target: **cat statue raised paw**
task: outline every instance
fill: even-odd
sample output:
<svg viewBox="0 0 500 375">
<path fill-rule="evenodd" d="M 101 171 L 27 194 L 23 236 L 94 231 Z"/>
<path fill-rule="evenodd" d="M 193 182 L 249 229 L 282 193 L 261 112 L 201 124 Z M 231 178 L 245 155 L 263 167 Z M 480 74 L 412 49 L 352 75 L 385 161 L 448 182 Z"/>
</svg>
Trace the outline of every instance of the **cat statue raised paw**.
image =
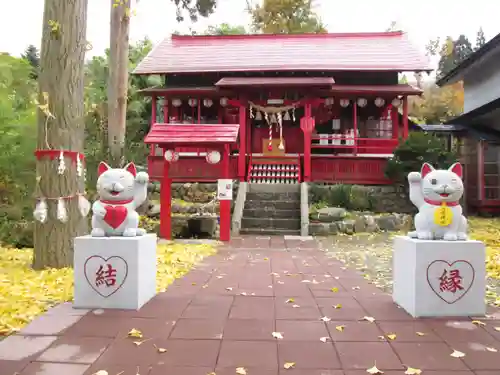
<svg viewBox="0 0 500 375">
<path fill-rule="evenodd" d="M 417 207 L 419 211 L 415 218 L 415 231 L 408 233 L 409 237 L 424 240 L 445 240 L 450 241 L 467 240 L 467 220 L 462 214 L 462 208 L 459 202 L 463 194 L 464 189 L 462 179 L 463 170 L 460 163 L 455 163 L 447 170 L 436 170 L 429 163 L 424 163 L 420 172 L 412 172 L 408 175 L 410 200 Z"/>
<path fill-rule="evenodd" d="M 139 222 L 139 215 L 135 210 L 144 203 L 147 197 L 147 188 L 149 180 L 148 174 L 144 172 L 137 172 L 134 163 L 129 163 L 123 168 L 110 168 L 106 163 L 100 162 L 98 169 L 97 191 L 99 198 L 92 206 L 92 227 L 91 236 L 95 237 L 116 236 L 132 237 L 146 235 L 145 229 L 138 228 Z"/>
</svg>

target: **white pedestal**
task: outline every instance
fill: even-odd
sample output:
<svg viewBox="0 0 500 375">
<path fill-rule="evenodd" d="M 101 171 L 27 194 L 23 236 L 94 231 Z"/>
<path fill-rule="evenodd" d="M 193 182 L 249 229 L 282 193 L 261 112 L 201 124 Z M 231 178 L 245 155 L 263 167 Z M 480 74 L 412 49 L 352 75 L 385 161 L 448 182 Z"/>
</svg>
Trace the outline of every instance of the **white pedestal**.
<svg viewBox="0 0 500 375">
<path fill-rule="evenodd" d="M 143 236 L 133 237 L 104 237 L 104 238 L 85 236 L 75 238 L 74 259 L 74 308 L 93 308 L 126 309 L 137 310 L 153 297 L 156 293 L 156 249 L 157 239 L 155 234 L 148 234 Z"/>
<path fill-rule="evenodd" d="M 413 239 L 407 237 L 399 236 L 394 239 L 393 264 L 393 300 L 414 317 L 465 316 L 481 316 L 486 314 L 485 293 L 486 284 L 485 247 L 483 243 L 478 241 L 433 241 Z"/>
</svg>

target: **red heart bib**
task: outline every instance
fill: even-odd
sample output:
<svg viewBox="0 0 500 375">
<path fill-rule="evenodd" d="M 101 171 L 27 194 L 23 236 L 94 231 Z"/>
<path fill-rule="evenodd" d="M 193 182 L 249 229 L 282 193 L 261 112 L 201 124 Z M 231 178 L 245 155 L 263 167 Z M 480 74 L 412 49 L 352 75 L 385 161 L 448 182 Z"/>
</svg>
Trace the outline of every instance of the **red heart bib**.
<svg viewBox="0 0 500 375">
<path fill-rule="evenodd" d="M 120 205 L 116 206 L 110 205 L 105 205 L 106 215 L 105 213 L 104 220 L 105 222 L 114 229 L 118 228 L 125 220 L 127 216 L 128 211 L 127 207 Z"/>
</svg>

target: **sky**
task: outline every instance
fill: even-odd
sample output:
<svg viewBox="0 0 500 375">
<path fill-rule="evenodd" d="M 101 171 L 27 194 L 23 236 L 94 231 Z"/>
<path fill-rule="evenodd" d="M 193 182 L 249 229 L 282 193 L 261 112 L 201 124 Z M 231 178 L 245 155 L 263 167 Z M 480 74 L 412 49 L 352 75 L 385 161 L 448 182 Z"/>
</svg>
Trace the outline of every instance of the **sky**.
<svg viewBox="0 0 500 375">
<path fill-rule="evenodd" d="M 492 0 L 421 0 L 417 1 L 373 0 L 342 1 L 336 0 L 315 0 L 315 8 L 330 32 L 352 32 L 385 31 L 394 20 L 400 29 L 406 31 L 415 44 L 424 51 L 428 41 L 437 37 L 443 38 L 449 35 L 455 38 L 462 33 L 469 37 L 470 42 L 474 43 L 478 29 L 482 27 L 488 40 L 500 32 L 500 23 L 497 18 L 500 13 L 500 2 Z M 200 19 L 195 25 L 189 22 L 177 23 L 175 19 L 175 8 L 171 0 L 133 0 L 136 14 L 131 20 L 131 41 L 137 41 L 147 36 L 156 44 L 174 31 L 188 32 L 190 27 L 195 30 L 202 31 L 210 25 L 225 23 L 248 25 L 249 18 L 245 11 L 246 0 L 218 0 L 218 9 L 209 19 Z M 6 52 L 19 56 L 30 43 L 40 47 L 44 0 L 3 1 L 0 7 L 0 52 Z M 110 0 L 88 0 L 88 21 L 87 38 L 93 47 L 86 57 L 102 54 L 109 45 L 109 22 Z"/>
</svg>

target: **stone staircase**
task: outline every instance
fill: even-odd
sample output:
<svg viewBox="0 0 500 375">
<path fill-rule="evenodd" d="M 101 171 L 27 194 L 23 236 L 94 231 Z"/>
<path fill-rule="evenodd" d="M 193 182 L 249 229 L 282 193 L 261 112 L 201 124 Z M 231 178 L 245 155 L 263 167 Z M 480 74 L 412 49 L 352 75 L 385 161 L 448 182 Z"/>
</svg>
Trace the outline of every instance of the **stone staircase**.
<svg viewBox="0 0 500 375">
<path fill-rule="evenodd" d="M 241 223 L 240 234 L 256 234 L 269 235 L 273 234 L 290 235 L 299 235 L 301 226 L 300 201 L 300 184 L 255 184 L 249 183 Z"/>
</svg>

